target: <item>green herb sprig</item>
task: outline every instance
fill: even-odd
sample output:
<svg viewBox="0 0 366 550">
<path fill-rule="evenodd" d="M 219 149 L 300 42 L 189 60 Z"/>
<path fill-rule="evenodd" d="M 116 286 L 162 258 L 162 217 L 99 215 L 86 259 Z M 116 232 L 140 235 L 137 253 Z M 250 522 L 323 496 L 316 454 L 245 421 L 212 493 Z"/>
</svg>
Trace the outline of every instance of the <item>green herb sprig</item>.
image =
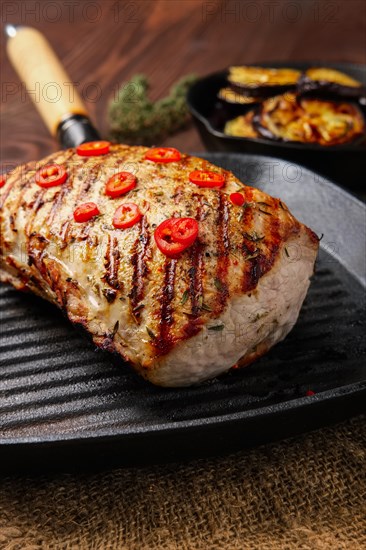
<svg viewBox="0 0 366 550">
<path fill-rule="evenodd" d="M 189 88 L 198 78 L 192 74 L 184 77 L 171 87 L 167 96 L 155 102 L 151 101 L 148 96 L 149 85 L 147 76 L 140 74 L 134 76 L 131 80 L 123 85 L 111 100 L 108 107 L 108 119 L 111 139 L 129 144 L 153 145 L 158 143 L 168 136 L 183 128 L 189 122 L 189 113 L 186 101 L 186 95 Z"/>
</svg>

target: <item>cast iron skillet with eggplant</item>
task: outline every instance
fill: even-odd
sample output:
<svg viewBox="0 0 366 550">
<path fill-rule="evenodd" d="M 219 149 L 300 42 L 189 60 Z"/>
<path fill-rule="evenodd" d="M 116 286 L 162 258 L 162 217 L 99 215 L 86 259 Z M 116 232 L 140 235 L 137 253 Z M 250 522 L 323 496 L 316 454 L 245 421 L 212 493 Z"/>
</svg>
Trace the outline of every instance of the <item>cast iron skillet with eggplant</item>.
<svg viewBox="0 0 366 550">
<path fill-rule="evenodd" d="M 300 63 L 258 63 L 258 67 L 234 67 L 214 73 L 202 78 L 192 86 L 188 94 L 188 104 L 205 146 L 211 151 L 231 151 L 277 156 L 286 160 L 304 165 L 356 192 L 362 191 L 362 175 L 366 168 L 365 116 L 366 112 L 365 88 L 366 67 L 359 65 L 309 61 Z M 286 125 L 273 124 L 273 108 L 281 102 L 289 103 L 292 94 L 296 94 L 297 120 L 302 120 L 305 110 L 317 108 L 323 121 L 329 122 L 329 114 L 336 112 L 337 128 L 332 128 L 339 139 L 330 140 L 326 146 L 315 139 L 308 142 L 288 138 L 280 129 Z M 236 136 L 225 133 L 227 125 L 239 126 L 247 136 Z"/>
</svg>

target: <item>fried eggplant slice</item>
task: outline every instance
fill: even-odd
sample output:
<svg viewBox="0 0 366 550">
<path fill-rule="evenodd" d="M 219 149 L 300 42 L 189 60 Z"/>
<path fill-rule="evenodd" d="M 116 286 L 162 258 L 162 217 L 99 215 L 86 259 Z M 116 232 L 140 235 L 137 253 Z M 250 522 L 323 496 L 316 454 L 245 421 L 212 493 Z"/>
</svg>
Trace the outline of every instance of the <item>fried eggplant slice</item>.
<svg viewBox="0 0 366 550">
<path fill-rule="evenodd" d="M 260 137 L 253 125 L 253 119 L 255 112 L 251 111 L 243 115 L 235 118 L 227 122 L 224 129 L 224 133 L 230 136 L 240 137 L 255 138 Z"/>
<path fill-rule="evenodd" d="M 366 88 L 362 84 L 362 83 L 352 78 L 348 75 L 340 71 L 334 69 L 322 67 L 312 67 L 305 71 L 299 81 L 298 89 L 301 94 L 311 94 L 332 95 L 353 98 L 359 98 L 366 95 Z"/>
<path fill-rule="evenodd" d="M 229 87 L 226 87 L 219 90 L 218 97 L 219 99 L 227 103 L 235 105 L 250 105 L 258 103 L 261 101 L 261 98 L 241 93 Z"/>
<path fill-rule="evenodd" d="M 233 66 L 229 68 L 228 81 L 233 89 L 245 94 L 262 97 L 266 97 L 277 94 L 283 93 L 288 90 L 294 89 L 301 75 L 300 71 L 289 68 L 268 68 L 248 66 Z"/>
</svg>

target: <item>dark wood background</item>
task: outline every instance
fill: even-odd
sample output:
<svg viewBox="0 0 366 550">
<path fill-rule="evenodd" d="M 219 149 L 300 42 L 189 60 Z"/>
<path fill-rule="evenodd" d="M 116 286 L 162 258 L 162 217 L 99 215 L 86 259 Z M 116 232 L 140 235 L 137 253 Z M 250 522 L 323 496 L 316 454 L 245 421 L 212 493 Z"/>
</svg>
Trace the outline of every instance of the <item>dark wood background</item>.
<svg viewBox="0 0 366 550">
<path fill-rule="evenodd" d="M 42 31 L 51 43 L 84 97 L 93 120 L 104 136 L 107 132 L 106 109 L 108 100 L 119 85 L 137 73 L 144 72 L 152 82 L 151 97 L 155 99 L 165 94 L 172 83 L 187 73 L 194 72 L 201 75 L 235 64 L 277 60 L 312 60 L 366 63 L 366 2 L 362 0 L 293 0 L 155 0 L 110 0 L 65 2 L 58 0 L 37 2 L 24 0 L 20 2 L 1 1 L 1 22 L 31 25 Z M 59 147 L 50 136 L 30 100 L 22 89 L 2 46 L 1 54 L 2 103 L 1 152 L 2 170 L 22 162 L 43 157 Z M 187 151 L 204 149 L 199 137 L 192 126 L 167 140 L 170 144 Z"/>
</svg>

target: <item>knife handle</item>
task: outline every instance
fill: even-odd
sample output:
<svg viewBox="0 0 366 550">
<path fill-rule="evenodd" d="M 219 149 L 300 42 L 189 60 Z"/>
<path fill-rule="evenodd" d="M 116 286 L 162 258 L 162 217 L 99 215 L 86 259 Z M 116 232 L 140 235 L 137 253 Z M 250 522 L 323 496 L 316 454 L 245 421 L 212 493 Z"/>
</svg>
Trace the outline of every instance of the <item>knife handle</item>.
<svg viewBox="0 0 366 550">
<path fill-rule="evenodd" d="M 23 26 L 14 27 L 7 43 L 7 53 L 14 67 L 20 78 L 25 85 L 34 103 L 51 134 L 59 139 L 64 147 L 76 146 L 83 142 L 100 139 L 98 133 L 90 122 L 86 108 L 80 96 L 57 56 L 44 36 L 34 28 Z"/>
</svg>

